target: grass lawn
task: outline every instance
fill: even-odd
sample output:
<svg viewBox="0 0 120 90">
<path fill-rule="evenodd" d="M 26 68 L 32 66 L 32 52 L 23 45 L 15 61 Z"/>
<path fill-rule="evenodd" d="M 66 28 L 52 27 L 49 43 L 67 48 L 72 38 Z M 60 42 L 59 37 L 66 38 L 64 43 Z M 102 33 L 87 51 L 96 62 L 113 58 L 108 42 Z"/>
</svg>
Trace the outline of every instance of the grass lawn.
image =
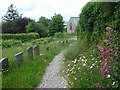
<svg viewBox="0 0 120 90">
<path fill-rule="evenodd" d="M 3 78 L 2 83 L 2 87 L 5 88 L 32 88 L 36 86 L 39 82 L 41 82 L 43 74 L 44 74 L 45 70 L 46 66 L 47 67 L 54 57 L 56 55 L 62 50 L 67 47 L 68 47 L 69 44 L 63 44 L 65 45 L 55 43 L 54 41 L 47 44 L 43 44 L 39 45 L 40 49 L 40 52 L 45 55 L 43 55 L 35 57 L 34 58 L 33 60 L 27 60 L 26 55 L 26 51 L 27 47 L 32 46 L 33 48 L 34 44 L 29 43 L 29 42 L 24 44 L 24 46 L 14 47 L 9 48 L 5 49 L 3 49 L 2 53 L 2 57 L 7 57 L 9 58 L 10 72 L 8 74 L 4 74 L 2 78 Z M 23 64 L 18 67 L 17 68 L 14 64 L 14 55 L 20 52 L 23 52 L 24 54 L 24 64 Z M 50 51 L 46 51 L 46 47 L 48 46 L 50 47 Z M 63 39 L 67 39 L 69 38 L 64 38 L 63 36 Z M 59 40 L 58 38 L 57 40 Z M 60 40 L 62 40 L 61 38 Z M 55 49 L 54 47 L 55 45 Z"/>
</svg>

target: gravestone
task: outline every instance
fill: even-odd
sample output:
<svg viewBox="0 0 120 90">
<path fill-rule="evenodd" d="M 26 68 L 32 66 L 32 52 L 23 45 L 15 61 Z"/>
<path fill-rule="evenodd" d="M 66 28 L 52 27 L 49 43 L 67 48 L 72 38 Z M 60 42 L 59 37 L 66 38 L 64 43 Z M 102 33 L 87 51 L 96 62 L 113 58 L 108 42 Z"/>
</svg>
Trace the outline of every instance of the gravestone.
<svg viewBox="0 0 120 90">
<path fill-rule="evenodd" d="M 34 59 L 33 58 L 33 48 L 32 47 L 28 47 L 27 50 L 27 58 L 30 60 Z"/>
<path fill-rule="evenodd" d="M 64 41 L 62 41 L 62 44 L 64 44 Z"/>
<path fill-rule="evenodd" d="M 60 41 L 58 41 L 58 44 L 60 44 Z"/>
<path fill-rule="evenodd" d="M 43 43 L 46 44 L 46 41 Z"/>
<path fill-rule="evenodd" d="M 2 58 L 0 61 L 0 72 L 4 73 L 8 72 L 9 66 L 8 58 Z"/>
<path fill-rule="evenodd" d="M 34 55 L 39 55 L 40 54 L 39 47 L 40 46 L 36 45 L 34 47 Z"/>
<path fill-rule="evenodd" d="M 15 62 L 16 67 L 17 66 L 24 62 L 23 53 L 21 52 L 17 54 L 16 53 L 14 58 Z"/>
<path fill-rule="evenodd" d="M 49 51 L 49 47 L 46 47 L 46 51 Z"/>
<path fill-rule="evenodd" d="M 66 43 L 68 43 L 68 40 L 66 40 Z"/>
</svg>

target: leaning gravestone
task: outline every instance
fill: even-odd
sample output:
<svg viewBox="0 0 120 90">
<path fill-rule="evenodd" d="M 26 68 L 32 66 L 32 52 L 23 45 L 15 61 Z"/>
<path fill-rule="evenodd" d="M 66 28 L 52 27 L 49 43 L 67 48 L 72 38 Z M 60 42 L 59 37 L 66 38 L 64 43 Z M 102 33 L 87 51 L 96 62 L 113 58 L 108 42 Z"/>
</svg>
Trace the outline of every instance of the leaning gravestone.
<svg viewBox="0 0 120 90">
<path fill-rule="evenodd" d="M 8 72 L 9 66 L 8 58 L 2 58 L 0 61 L 0 72 L 4 73 L 7 72 Z"/>
<path fill-rule="evenodd" d="M 46 47 L 46 51 L 49 51 L 49 47 Z"/>
<path fill-rule="evenodd" d="M 17 54 L 16 53 L 14 58 L 15 62 L 16 67 L 17 66 L 24 62 L 23 55 L 23 53 L 21 52 Z"/>
<path fill-rule="evenodd" d="M 28 47 L 27 50 L 27 58 L 30 60 L 34 59 L 33 58 L 33 48 L 32 47 Z"/>
<path fill-rule="evenodd" d="M 39 55 L 40 54 L 39 47 L 40 46 L 36 45 L 34 47 L 34 55 Z"/>
</svg>

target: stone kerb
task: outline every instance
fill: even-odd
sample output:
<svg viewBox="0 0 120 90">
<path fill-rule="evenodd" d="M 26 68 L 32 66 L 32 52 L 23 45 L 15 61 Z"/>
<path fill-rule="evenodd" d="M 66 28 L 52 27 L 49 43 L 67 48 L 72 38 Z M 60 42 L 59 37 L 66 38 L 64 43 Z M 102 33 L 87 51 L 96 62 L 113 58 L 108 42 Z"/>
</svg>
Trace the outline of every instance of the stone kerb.
<svg viewBox="0 0 120 90">
<path fill-rule="evenodd" d="M 24 62 L 23 53 L 21 52 L 17 54 L 16 53 L 14 58 L 15 62 L 16 67 L 17 66 Z"/>
<path fill-rule="evenodd" d="M 26 53 L 27 51 L 27 58 L 30 60 L 34 59 L 33 58 L 33 48 L 32 47 L 28 47 Z"/>
<path fill-rule="evenodd" d="M 34 48 L 34 54 L 35 56 L 40 55 L 40 50 L 38 45 L 35 45 Z"/>
<path fill-rule="evenodd" d="M 4 73 L 7 72 L 8 72 L 9 66 L 8 58 L 2 58 L 0 61 L 0 72 Z"/>
</svg>

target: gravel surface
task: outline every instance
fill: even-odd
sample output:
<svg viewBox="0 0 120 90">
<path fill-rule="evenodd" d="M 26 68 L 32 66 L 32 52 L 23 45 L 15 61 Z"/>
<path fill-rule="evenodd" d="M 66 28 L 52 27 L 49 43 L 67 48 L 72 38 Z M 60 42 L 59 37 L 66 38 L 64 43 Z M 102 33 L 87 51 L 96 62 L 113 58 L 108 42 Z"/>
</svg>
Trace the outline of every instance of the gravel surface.
<svg viewBox="0 0 120 90">
<path fill-rule="evenodd" d="M 68 83 L 60 74 L 60 70 L 61 70 L 63 65 L 64 65 L 63 61 L 62 61 L 64 57 L 64 52 L 65 54 L 66 50 L 62 50 L 64 51 L 60 51 L 62 52 L 60 53 L 54 57 L 53 61 L 52 61 L 46 69 L 45 73 L 43 77 L 42 83 L 41 83 L 36 87 L 39 88 L 67 88 L 68 84 Z"/>
</svg>

